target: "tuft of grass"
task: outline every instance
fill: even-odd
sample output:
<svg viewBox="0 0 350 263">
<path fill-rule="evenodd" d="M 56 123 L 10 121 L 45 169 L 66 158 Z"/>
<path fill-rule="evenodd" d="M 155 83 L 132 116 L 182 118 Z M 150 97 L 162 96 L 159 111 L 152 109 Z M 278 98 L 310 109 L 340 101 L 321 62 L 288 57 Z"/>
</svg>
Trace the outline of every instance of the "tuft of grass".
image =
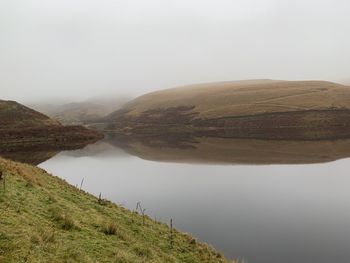
<svg viewBox="0 0 350 263">
<path fill-rule="evenodd" d="M 62 229 L 66 230 L 70 230 L 77 227 L 70 213 L 67 211 L 62 212 L 61 210 L 56 207 L 49 210 L 51 211 L 53 220 L 61 225 Z"/>
<path fill-rule="evenodd" d="M 63 214 L 62 219 L 62 228 L 66 230 L 70 230 L 76 227 L 75 223 L 71 216 L 66 214 Z"/>
<path fill-rule="evenodd" d="M 137 244 L 137 245 L 133 247 L 133 251 L 140 257 L 145 258 L 152 258 L 152 251 L 149 247 L 142 245 Z"/>
<path fill-rule="evenodd" d="M 114 261 L 116 263 L 131 263 L 135 262 L 134 259 L 134 257 L 130 256 L 130 254 L 125 252 L 124 250 L 118 250 L 118 252 L 117 250 L 115 254 Z"/>
<path fill-rule="evenodd" d="M 46 229 L 41 231 L 41 240 L 45 243 L 54 243 L 55 241 L 55 229 L 53 228 L 51 229 Z"/>
<path fill-rule="evenodd" d="M 109 223 L 104 224 L 102 229 L 105 234 L 108 235 L 116 235 L 117 231 L 118 231 L 118 227 L 116 223 L 112 222 L 107 222 Z"/>
</svg>

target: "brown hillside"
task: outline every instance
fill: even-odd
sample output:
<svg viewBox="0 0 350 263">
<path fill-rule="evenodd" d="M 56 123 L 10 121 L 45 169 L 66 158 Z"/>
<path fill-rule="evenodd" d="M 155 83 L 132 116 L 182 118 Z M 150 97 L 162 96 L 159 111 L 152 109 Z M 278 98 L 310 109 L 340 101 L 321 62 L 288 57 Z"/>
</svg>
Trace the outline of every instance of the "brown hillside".
<svg viewBox="0 0 350 263">
<path fill-rule="evenodd" d="M 0 100 L 0 129 L 18 128 L 37 127 L 57 125 L 61 125 L 58 122 L 48 117 L 43 114 L 29 108 L 14 101 L 8 101 Z"/>
<path fill-rule="evenodd" d="M 6 101 L 0 100 L 0 153 L 21 150 L 55 150 L 67 148 L 75 148 L 80 147 L 90 142 L 94 142 L 102 137 L 102 135 L 96 132 L 81 126 L 63 126 L 58 122 L 38 112 L 13 101 Z"/>
<path fill-rule="evenodd" d="M 155 92 L 141 96 L 130 102 L 122 109 L 113 113 L 108 117 L 109 125 L 107 129 L 125 132 L 144 133 L 184 131 L 199 133 L 206 136 L 240 138 L 279 139 L 304 139 L 311 140 L 315 139 L 346 138 L 350 136 L 350 87 L 334 83 L 321 81 L 289 81 L 255 80 L 253 81 L 246 81 L 215 83 L 197 85 L 176 88 Z"/>
<path fill-rule="evenodd" d="M 315 109 L 344 108 L 350 108 L 350 88 L 339 84 L 321 81 L 286 81 L 264 80 L 254 80 L 249 81 L 241 81 L 203 84 L 169 89 L 150 93 L 139 97 L 127 104 L 124 110 L 128 110 L 128 114 L 136 116 L 150 109 L 163 109 L 182 106 L 189 107 L 194 107 L 194 111 L 198 113 L 201 117 L 213 118 L 228 116 L 235 116 L 277 112 L 284 112 Z"/>
</svg>

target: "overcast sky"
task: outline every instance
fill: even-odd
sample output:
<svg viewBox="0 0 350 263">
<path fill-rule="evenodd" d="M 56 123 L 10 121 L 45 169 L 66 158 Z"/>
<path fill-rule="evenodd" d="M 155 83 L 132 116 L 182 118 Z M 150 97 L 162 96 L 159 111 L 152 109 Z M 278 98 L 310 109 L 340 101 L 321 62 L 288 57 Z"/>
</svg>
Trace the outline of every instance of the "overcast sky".
<svg viewBox="0 0 350 263">
<path fill-rule="evenodd" d="M 78 101 L 97 96 L 116 94 L 136 96 L 149 91 L 193 83 L 261 78 L 284 79 L 319 79 L 335 81 L 350 79 L 350 0 L 345 0 L 0 0 L 0 98 L 25 101 L 57 98 Z"/>
</svg>

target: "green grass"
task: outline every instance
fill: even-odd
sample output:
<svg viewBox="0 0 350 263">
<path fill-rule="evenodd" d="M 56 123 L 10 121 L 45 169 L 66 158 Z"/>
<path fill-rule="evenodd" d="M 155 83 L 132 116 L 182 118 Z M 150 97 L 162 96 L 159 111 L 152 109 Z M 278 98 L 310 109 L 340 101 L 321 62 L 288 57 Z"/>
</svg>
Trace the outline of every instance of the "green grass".
<svg viewBox="0 0 350 263">
<path fill-rule="evenodd" d="M 0 183 L 0 262 L 8 263 L 33 262 L 118 262 L 122 263 L 153 262 L 182 262 L 186 263 L 205 262 L 228 262 L 223 256 L 210 246 L 197 241 L 190 235 L 174 230 L 173 238 L 174 242 L 173 248 L 170 247 L 170 228 L 165 224 L 157 222 L 146 216 L 145 225 L 141 216 L 105 200 L 101 201 L 97 198 L 70 185 L 61 179 L 51 175 L 41 169 L 32 166 L 5 160 L 0 158 L 0 168 L 6 175 L 6 188 L 3 187 L 3 179 Z"/>
</svg>

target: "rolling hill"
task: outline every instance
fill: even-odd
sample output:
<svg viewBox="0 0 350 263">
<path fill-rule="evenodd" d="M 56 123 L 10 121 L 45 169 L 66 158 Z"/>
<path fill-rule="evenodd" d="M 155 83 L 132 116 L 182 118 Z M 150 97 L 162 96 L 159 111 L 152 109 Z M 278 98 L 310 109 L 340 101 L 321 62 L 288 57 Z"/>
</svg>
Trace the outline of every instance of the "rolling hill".
<svg viewBox="0 0 350 263">
<path fill-rule="evenodd" d="M 17 150 L 23 150 L 27 148 L 34 149 L 43 148 L 53 150 L 60 148 L 75 148 L 97 140 L 103 137 L 100 133 L 93 131 L 81 126 L 64 126 L 57 121 L 50 118 L 45 115 L 20 104 L 14 101 L 8 101 L 0 100 L 0 152 L 5 152 Z"/>
<path fill-rule="evenodd" d="M 128 133 L 152 133 L 189 132 L 204 136 L 239 138 L 272 139 L 285 140 L 283 139 L 310 140 L 317 139 L 346 138 L 350 136 L 350 87 L 330 82 L 320 81 L 288 81 L 266 80 L 251 80 L 245 81 L 213 83 L 174 88 L 150 93 L 139 97 L 128 103 L 121 109 L 109 115 L 105 120 L 108 124 L 106 130 Z"/>
<path fill-rule="evenodd" d="M 1 129 L 9 129 L 35 127 L 43 127 L 56 126 L 60 125 L 60 123 L 48 117 L 43 114 L 29 108 L 25 106 L 14 101 L 8 101 L 0 100 L 0 124 Z"/>
</svg>

